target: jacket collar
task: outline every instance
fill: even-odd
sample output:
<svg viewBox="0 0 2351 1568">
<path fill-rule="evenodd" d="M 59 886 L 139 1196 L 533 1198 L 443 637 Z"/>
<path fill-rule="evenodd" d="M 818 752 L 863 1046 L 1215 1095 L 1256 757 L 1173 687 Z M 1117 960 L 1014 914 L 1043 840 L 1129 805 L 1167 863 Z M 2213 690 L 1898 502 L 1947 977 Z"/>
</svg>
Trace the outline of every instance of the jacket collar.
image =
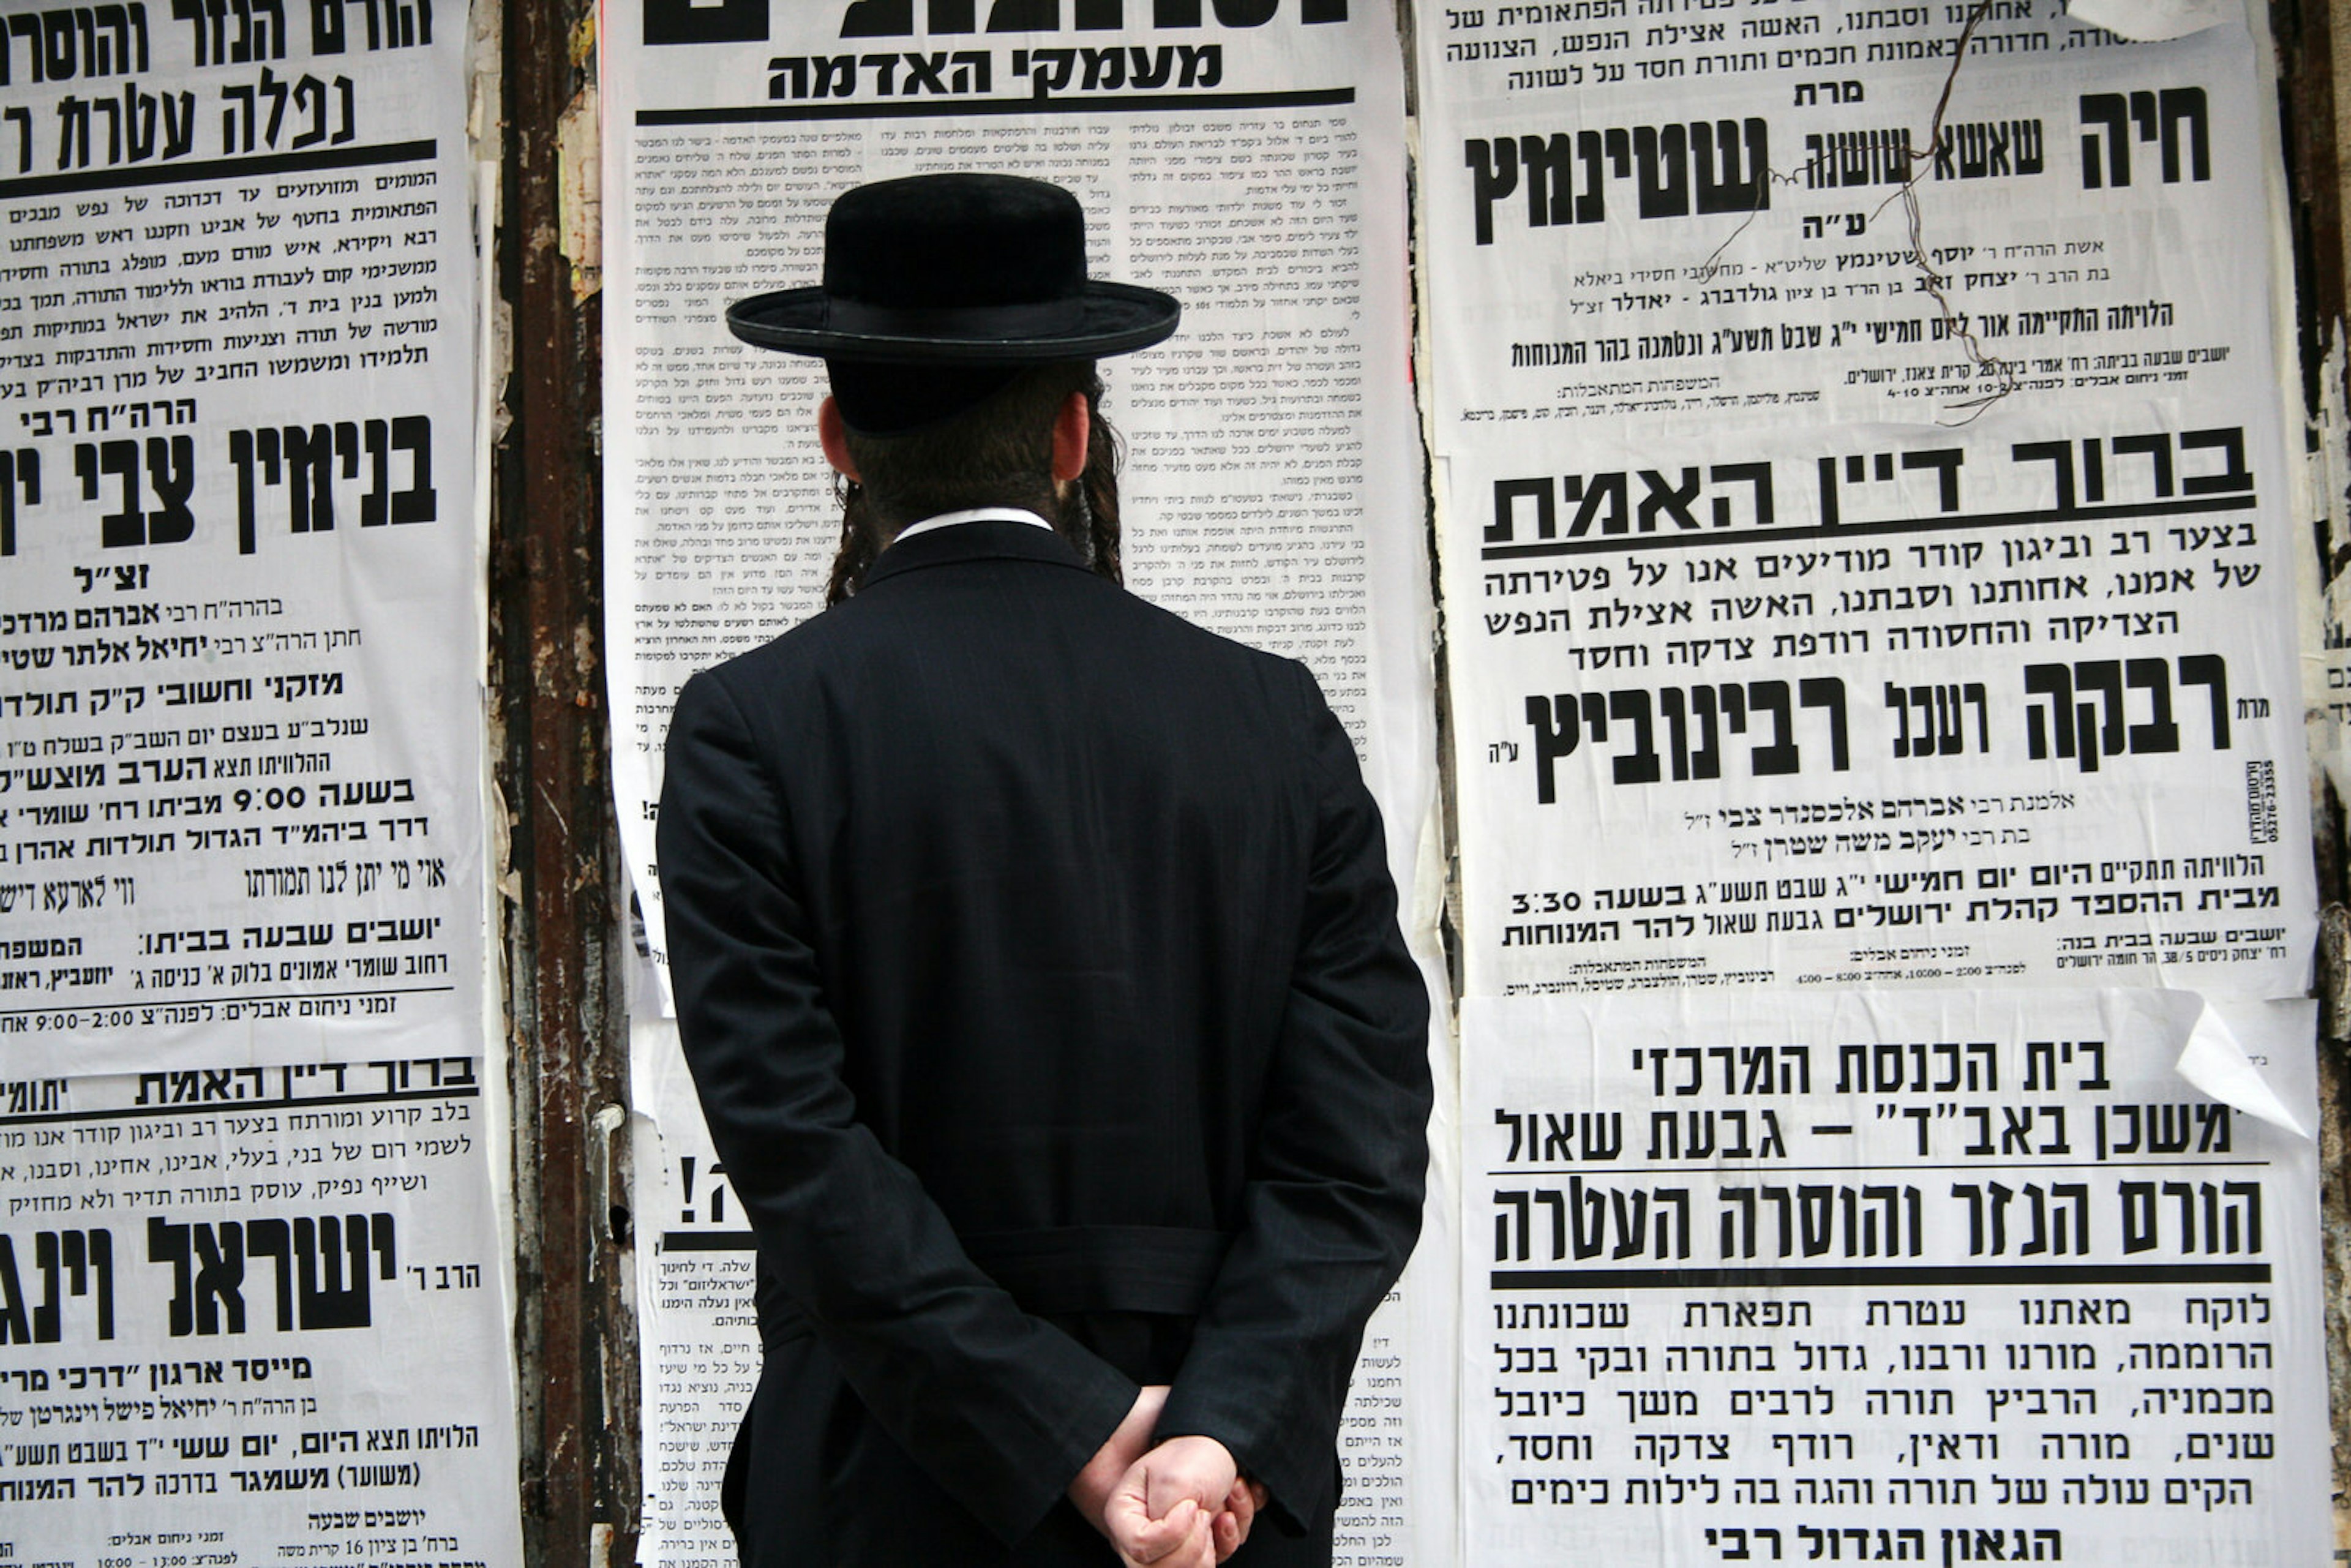
<svg viewBox="0 0 2351 1568">
<path fill-rule="evenodd" d="M 1076 551 L 1057 532 L 1019 521 L 984 520 L 947 527 L 893 544 L 877 558 L 865 574 L 863 587 L 868 589 L 891 576 L 927 567 L 985 559 L 1021 559 L 1085 570 Z"/>
</svg>

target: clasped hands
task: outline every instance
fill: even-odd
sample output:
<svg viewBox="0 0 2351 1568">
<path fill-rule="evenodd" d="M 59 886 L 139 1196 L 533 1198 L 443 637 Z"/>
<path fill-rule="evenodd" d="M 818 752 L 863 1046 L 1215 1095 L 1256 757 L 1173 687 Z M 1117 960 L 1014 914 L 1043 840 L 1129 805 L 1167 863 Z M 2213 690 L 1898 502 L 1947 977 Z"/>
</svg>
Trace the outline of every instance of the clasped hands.
<svg viewBox="0 0 2351 1568">
<path fill-rule="evenodd" d="M 1145 1385 L 1122 1425 L 1068 1487 L 1068 1495 L 1082 1514 L 1111 1541 L 1126 1568 L 1211 1568 L 1229 1557 L 1247 1538 L 1256 1512 L 1266 1501 L 1263 1486 L 1238 1477 L 1235 1458 L 1213 1437 L 1194 1435 L 1153 1444 L 1154 1430 L 1170 1389 L 1165 1385 Z"/>
</svg>

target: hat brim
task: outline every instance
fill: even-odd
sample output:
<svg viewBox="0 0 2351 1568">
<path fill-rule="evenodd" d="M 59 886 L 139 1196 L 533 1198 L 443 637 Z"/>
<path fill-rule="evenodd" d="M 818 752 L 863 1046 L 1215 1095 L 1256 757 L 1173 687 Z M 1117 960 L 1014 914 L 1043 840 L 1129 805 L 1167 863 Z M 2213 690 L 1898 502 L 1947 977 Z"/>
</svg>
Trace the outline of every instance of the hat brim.
<svg viewBox="0 0 2351 1568">
<path fill-rule="evenodd" d="M 726 311 L 726 326 L 738 340 L 763 349 L 826 358 L 887 363 L 1036 363 L 1097 358 L 1136 350 L 1164 340 L 1176 329 L 1181 307 L 1174 298 L 1155 289 L 1105 281 L 1087 282 L 1079 319 L 1067 332 L 1016 336 L 957 335 L 950 330 L 930 335 L 902 335 L 839 329 L 830 325 L 827 295 L 820 286 L 765 293 L 730 304 Z"/>
</svg>

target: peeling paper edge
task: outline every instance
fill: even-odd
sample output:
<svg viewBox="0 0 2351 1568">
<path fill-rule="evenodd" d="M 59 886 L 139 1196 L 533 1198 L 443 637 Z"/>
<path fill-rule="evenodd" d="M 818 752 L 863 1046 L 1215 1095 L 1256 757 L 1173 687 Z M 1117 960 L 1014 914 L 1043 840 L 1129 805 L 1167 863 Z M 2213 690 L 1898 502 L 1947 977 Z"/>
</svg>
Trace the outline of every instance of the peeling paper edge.
<svg viewBox="0 0 2351 1568">
<path fill-rule="evenodd" d="M 2230 19 L 2231 8 L 2218 0 L 2074 0 L 2067 8 L 2068 20 L 2100 26 L 2125 38 L 2139 42 L 2164 42 L 2208 29 Z"/>
<path fill-rule="evenodd" d="M 2183 1014 L 2192 1006 L 2195 1014 L 2174 1071 L 2205 1095 L 2311 1143 L 2314 1134 L 2302 1125 L 2251 1060 L 2231 1029 L 2204 996 L 2191 992 L 2174 992 L 2169 999 L 2177 1004 L 2172 1010 Z"/>
</svg>

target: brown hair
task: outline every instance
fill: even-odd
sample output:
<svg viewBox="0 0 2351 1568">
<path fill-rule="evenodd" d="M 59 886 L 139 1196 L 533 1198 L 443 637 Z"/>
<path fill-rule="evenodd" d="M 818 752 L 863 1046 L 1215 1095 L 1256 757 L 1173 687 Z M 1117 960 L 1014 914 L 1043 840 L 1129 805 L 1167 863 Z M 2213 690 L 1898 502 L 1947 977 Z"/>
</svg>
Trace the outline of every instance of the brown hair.
<svg viewBox="0 0 2351 1568">
<path fill-rule="evenodd" d="M 887 437 L 847 432 L 847 445 L 862 480 L 835 479 L 843 514 L 842 536 L 825 593 L 828 607 L 854 594 L 873 559 L 901 528 L 933 515 L 986 506 L 1022 507 L 1046 517 L 1097 573 L 1122 582 L 1118 479 L 1123 443 L 1101 412 L 1103 386 L 1092 361 L 1062 361 L 1025 371 L 978 404 L 937 424 Z M 1051 428 L 1063 401 L 1073 391 L 1087 397 L 1090 420 L 1088 455 L 1083 472 L 1064 502 L 1051 476 Z"/>
</svg>

